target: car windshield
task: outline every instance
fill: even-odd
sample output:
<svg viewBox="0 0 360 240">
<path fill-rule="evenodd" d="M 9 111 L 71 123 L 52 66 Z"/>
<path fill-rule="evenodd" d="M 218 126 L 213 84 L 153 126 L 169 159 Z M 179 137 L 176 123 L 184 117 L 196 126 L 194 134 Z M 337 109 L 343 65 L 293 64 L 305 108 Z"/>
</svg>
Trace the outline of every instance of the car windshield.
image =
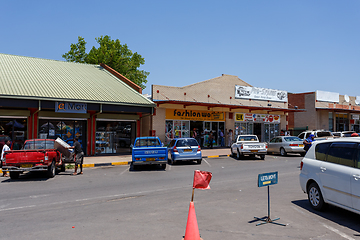
<svg viewBox="0 0 360 240">
<path fill-rule="evenodd" d="M 194 139 L 181 139 L 177 141 L 176 146 L 177 147 L 185 147 L 194 146 L 198 146 L 198 144 L 196 140 Z"/>
<path fill-rule="evenodd" d="M 54 149 L 54 141 L 38 140 L 36 141 L 27 141 L 24 146 L 24 149 Z"/>
<path fill-rule="evenodd" d="M 302 141 L 300 138 L 296 137 L 284 137 L 284 139 L 286 142 L 295 141 Z"/>
<path fill-rule="evenodd" d="M 257 141 L 257 140 L 256 136 L 240 136 L 239 139 L 241 141 Z"/>
<path fill-rule="evenodd" d="M 323 137 L 332 136 L 331 132 L 325 132 L 327 131 L 323 132 L 317 132 L 317 137 Z"/>
<path fill-rule="evenodd" d="M 161 145 L 158 139 L 152 138 L 148 138 L 150 139 L 138 139 L 135 144 L 136 147 L 146 147 L 144 146 L 148 147 L 151 146 L 149 147 L 161 146 Z"/>
<path fill-rule="evenodd" d="M 350 132 L 343 132 L 343 136 L 346 137 L 351 137 L 351 134 L 355 132 L 352 131 Z"/>
</svg>

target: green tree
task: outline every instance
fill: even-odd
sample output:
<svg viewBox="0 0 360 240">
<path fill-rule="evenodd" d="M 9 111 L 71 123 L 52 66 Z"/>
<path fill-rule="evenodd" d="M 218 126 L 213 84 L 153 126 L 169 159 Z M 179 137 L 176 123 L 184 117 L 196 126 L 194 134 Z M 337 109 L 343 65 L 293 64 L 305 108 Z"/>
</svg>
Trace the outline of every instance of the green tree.
<svg viewBox="0 0 360 240">
<path fill-rule="evenodd" d="M 85 47 L 86 43 L 83 37 L 78 36 L 78 44 L 71 44 L 70 51 L 61 56 L 67 61 L 93 64 L 97 64 L 104 63 L 132 81 L 138 85 L 143 89 L 145 89 L 146 79 L 149 74 L 150 73 L 143 70 L 139 70 L 139 67 L 145 63 L 145 59 L 141 55 L 136 52 L 134 53 L 130 50 L 126 44 L 122 45 L 118 39 L 112 41 L 111 37 L 106 35 L 95 39 L 100 46 L 97 48 L 93 47 L 87 55 L 85 51 L 86 49 Z"/>
</svg>

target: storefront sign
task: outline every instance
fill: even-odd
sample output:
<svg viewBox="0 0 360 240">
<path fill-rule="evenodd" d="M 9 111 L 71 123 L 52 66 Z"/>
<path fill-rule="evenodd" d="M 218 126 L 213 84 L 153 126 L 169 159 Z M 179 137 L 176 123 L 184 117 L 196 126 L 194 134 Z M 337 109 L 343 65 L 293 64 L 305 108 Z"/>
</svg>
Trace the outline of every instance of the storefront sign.
<svg viewBox="0 0 360 240">
<path fill-rule="evenodd" d="M 254 87 L 245 86 L 235 85 L 235 98 L 240 99 L 250 99 L 265 100 L 274 101 L 287 102 L 288 100 L 288 96 L 287 91 L 285 91 L 270 89 Z"/>
<path fill-rule="evenodd" d="M 253 122 L 257 122 L 276 123 L 280 123 L 280 115 L 262 114 L 243 113 L 236 113 L 235 116 L 235 121 L 240 121 L 240 122 L 244 121 Z"/>
<path fill-rule="evenodd" d="M 178 120 L 182 120 L 203 121 L 224 121 L 225 119 L 224 115 L 225 116 L 224 112 L 201 111 L 196 110 L 178 109 L 166 109 L 166 119 Z"/>
<path fill-rule="evenodd" d="M 55 112 L 70 113 L 87 113 L 87 104 L 85 103 L 81 103 L 63 102 L 56 102 L 55 105 Z"/>
<path fill-rule="evenodd" d="M 278 172 L 269 172 L 271 173 L 267 173 L 259 174 L 258 177 L 258 187 L 268 186 L 270 185 L 277 184 L 278 182 Z"/>
</svg>

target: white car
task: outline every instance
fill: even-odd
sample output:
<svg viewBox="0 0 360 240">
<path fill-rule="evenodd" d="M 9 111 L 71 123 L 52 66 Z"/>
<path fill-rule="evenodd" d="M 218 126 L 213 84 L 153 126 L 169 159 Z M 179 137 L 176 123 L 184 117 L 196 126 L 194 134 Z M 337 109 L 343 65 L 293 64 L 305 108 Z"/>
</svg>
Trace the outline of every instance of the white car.
<svg viewBox="0 0 360 240">
<path fill-rule="evenodd" d="M 315 141 L 310 148 L 303 159 L 300 166 L 301 172 L 299 176 L 300 184 L 303 191 L 308 194 L 309 202 L 314 209 L 318 210 L 322 210 L 326 204 L 330 204 L 360 214 L 360 138 L 339 138 L 331 140 Z"/>
</svg>

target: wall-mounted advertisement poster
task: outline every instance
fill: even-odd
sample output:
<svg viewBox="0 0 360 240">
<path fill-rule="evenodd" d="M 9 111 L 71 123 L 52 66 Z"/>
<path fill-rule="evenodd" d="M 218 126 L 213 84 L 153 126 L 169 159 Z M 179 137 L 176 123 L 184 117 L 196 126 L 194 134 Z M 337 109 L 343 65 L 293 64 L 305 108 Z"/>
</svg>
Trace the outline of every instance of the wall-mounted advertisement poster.
<svg viewBox="0 0 360 240">
<path fill-rule="evenodd" d="M 245 86 L 235 85 L 235 98 L 238 99 L 248 99 L 261 100 L 274 101 L 287 102 L 288 100 L 288 96 L 287 91 L 278 90 L 263 88 Z"/>
<path fill-rule="evenodd" d="M 250 122 L 256 122 L 273 123 L 280 123 L 280 115 L 265 114 L 261 114 L 243 113 L 236 113 L 235 116 L 235 121 L 239 121 L 241 122 L 245 121 Z"/>
</svg>

